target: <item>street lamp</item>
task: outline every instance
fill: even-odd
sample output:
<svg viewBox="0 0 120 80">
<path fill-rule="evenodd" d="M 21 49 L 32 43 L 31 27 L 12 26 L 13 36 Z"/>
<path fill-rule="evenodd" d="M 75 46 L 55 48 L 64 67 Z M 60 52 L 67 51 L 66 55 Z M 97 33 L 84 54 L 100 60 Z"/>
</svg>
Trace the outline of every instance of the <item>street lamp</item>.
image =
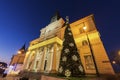
<svg viewBox="0 0 120 80">
<path fill-rule="evenodd" d="M 118 54 L 120 57 L 120 51 L 119 49 Z"/>
<path fill-rule="evenodd" d="M 16 52 L 19 54 L 21 54 L 21 51 Z"/>
<path fill-rule="evenodd" d="M 116 64 L 116 62 L 114 61 L 111 62 L 114 64 Z"/>
<path fill-rule="evenodd" d="M 95 65 L 96 75 L 99 76 L 99 74 L 97 66 L 93 52 L 92 48 L 88 35 L 86 31 L 87 28 L 83 22 L 84 26 L 83 29 L 86 35 L 88 43 L 88 45 L 90 49 L 91 54 L 93 59 L 94 67 Z"/>
</svg>

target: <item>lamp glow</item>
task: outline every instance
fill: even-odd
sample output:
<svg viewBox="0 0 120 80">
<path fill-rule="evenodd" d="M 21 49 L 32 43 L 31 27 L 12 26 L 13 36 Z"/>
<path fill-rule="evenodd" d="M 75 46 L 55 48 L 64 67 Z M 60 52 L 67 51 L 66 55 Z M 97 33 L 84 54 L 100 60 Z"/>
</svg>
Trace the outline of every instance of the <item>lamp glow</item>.
<svg viewBox="0 0 120 80">
<path fill-rule="evenodd" d="M 116 64 L 116 62 L 114 61 L 111 62 L 114 64 Z"/>
<path fill-rule="evenodd" d="M 118 51 L 118 55 L 120 55 L 120 51 Z"/>
<path fill-rule="evenodd" d="M 18 54 L 22 53 L 20 52 L 22 51 L 18 51 Z"/>
<path fill-rule="evenodd" d="M 83 29 L 86 30 L 87 28 L 88 27 L 84 26 Z"/>
</svg>

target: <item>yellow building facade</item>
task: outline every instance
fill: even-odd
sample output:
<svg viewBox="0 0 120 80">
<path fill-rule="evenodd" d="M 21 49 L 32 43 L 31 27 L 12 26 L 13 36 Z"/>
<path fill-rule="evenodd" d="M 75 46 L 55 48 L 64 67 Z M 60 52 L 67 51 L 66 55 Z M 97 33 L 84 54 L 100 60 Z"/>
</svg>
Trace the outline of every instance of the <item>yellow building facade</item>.
<svg viewBox="0 0 120 80">
<path fill-rule="evenodd" d="M 65 21 L 57 15 L 54 15 L 52 19 L 50 24 L 40 30 L 40 37 L 30 42 L 30 44 L 28 48 L 24 62 L 24 65 L 23 70 L 31 71 L 35 72 L 50 73 L 57 73 L 58 71 L 60 59 L 61 52 L 62 48 L 62 44 L 64 36 L 65 24 L 64 26 Z M 101 74 L 114 74 L 114 71 L 112 67 L 109 59 L 103 44 L 100 38 L 100 36 L 99 32 L 96 27 L 94 20 L 94 16 L 92 15 L 88 15 L 90 16 L 85 17 L 70 24 L 70 25 L 74 38 L 82 63 L 86 74 L 96 74 L 96 69 L 97 66 L 98 73 Z M 96 68 L 95 65 L 95 63 L 96 64 Z M 94 57 L 94 61 L 93 59 Z"/>
</svg>

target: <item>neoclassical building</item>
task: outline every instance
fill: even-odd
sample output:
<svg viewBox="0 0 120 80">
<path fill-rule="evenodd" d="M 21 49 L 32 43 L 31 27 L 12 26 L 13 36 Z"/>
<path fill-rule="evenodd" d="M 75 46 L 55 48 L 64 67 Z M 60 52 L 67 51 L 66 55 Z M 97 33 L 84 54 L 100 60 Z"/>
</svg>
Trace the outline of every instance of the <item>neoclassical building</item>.
<svg viewBox="0 0 120 80">
<path fill-rule="evenodd" d="M 40 37 L 30 42 L 30 44 L 28 48 L 28 50 L 25 57 L 23 70 L 31 71 L 35 72 L 50 73 L 57 73 L 58 71 L 62 46 L 64 35 L 65 25 L 65 21 L 60 17 L 58 13 L 56 13 L 51 19 L 50 24 L 49 24 L 40 30 Z M 96 69 L 99 74 L 114 74 L 114 71 L 112 67 L 109 59 L 103 44 L 101 40 L 99 31 L 97 29 L 94 21 L 94 17 L 93 15 L 89 15 L 89 16 L 83 18 L 76 21 L 72 23 L 70 23 L 70 25 L 75 42 L 77 46 L 78 51 L 84 68 L 86 74 L 96 74 Z"/>
</svg>

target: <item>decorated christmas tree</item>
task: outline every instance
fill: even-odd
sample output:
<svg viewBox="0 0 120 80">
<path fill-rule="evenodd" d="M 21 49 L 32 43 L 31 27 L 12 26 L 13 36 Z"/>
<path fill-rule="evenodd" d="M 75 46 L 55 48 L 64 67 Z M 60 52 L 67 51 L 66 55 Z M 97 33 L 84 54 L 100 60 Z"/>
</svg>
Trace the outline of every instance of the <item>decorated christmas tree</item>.
<svg viewBox="0 0 120 80">
<path fill-rule="evenodd" d="M 70 25 L 69 24 L 69 20 L 67 16 L 66 19 L 66 26 L 65 24 L 66 27 L 64 35 L 63 43 L 63 47 L 61 53 L 60 62 L 58 71 L 59 75 L 66 76 L 80 76 L 85 74 L 84 71 L 82 63 L 78 52 L 77 49 L 73 36 L 72 32 L 71 31 Z"/>
</svg>

